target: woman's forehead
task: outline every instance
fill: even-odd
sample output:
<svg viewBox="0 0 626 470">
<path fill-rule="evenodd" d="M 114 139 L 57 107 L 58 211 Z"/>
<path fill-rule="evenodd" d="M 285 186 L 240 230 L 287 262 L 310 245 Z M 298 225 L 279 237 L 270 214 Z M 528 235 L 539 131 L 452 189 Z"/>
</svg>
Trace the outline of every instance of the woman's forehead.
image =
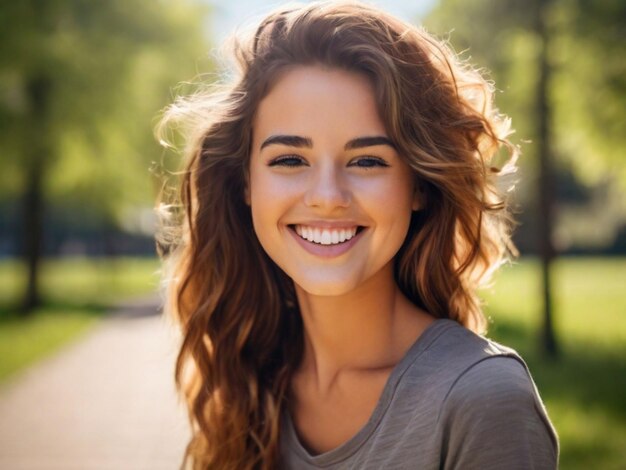
<svg viewBox="0 0 626 470">
<path fill-rule="evenodd" d="M 379 114 L 372 85 L 367 78 L 360 74 L 339 69 L 319 66 L 301 66 L 287 71 L 279 76 L 266 96 L 259 104 L 253 124 L 256 136 L 260 139 L 270 134 L 311 133 L 338 134 L 342 133 L 364 135 L 385 135 L 385 127 Z"/>
</svg>

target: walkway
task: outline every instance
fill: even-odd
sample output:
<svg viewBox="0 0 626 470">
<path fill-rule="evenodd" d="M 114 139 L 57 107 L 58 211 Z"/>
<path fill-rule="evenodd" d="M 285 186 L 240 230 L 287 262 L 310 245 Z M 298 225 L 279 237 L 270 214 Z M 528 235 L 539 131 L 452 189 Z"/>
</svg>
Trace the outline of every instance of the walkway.
<svg viewBox="0 0 626 470">
<path fill-rule="evenodd" d="M 154 299 L 127 306 L 104 320 L 86 336 L 54 356 L 32 367 L 0 388 L 0 469 L 5 470 L 97 470 L 179 469 L 188 436 L 186 413 L 176 396 L 173 380 L 173 369 L 179 341 L 174 328 L 167 319 L 158 313 Z"/>
</svg>

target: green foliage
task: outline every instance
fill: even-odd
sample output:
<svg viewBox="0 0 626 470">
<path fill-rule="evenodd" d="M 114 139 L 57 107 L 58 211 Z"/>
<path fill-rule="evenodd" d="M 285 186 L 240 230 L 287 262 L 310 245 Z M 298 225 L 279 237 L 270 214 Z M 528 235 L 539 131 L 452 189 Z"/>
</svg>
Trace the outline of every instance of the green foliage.
<svg viewBox="0 0 626 470">
<path fill-rule="evenodd" d="M 144 294 L 154 293 L 158 286 L 158 260 L 150 258 L 145 259 L 121 258 L 97 260 L 77 259 L 48 260 L 44 262 L 42 273 L 43 306 L 35 310 L 27 317 L 20 316 L 15 308 L 23 288 L 25 267 L 17 261 L 4 261 L 0 263 L 0 357 L 0 381 L 38 360 L 52 353 L 79 336 L 98 323 L 99 318 L 122 299 Z"/>
<path fill-rule="evenodd" d="M 540 266 L 536 260 L 524 260 L 519 264 L 505 267 L 497 277 L 493 289 L 485 294 L 491 325 L 489 336 L 519 351 L 527 362 L 546 405 L 549 415 L 559 434 L 561 446 L 561 468 L 573 469 L 601 468 L 606 469 L 622 469 L 626 458 L 623 444 L 626 440 L 626 404 L 623 399 L 626 389 L 626 317 L 622 314 L 626 309 L 626 298 L 623 294 L 622 274 L 626 269 L 626 259 L 561 258 L 554 265 L 555 324 L 562 355 L 556 362 L 542 356 L 539 341 L 541 299 Z"/>
<path fill-rule="evenodd" d="M 550 100 L 555 117 L 556 153 L 574 164 L 580 177 L 589 182 L 596 181 L 608 172 L 619 170 L 620 183 L 626 188 L 626 167 L 623 163 L 623 150 L 626 146 L 626 69 L 626 3 L 619 0 L 596 2 L 585 0 L 552 0 L 548 2 L 515 0 L 483 0 L 468 2 L 461 0 L 442 0 L 425 22 L 432 31 L 441 35 L 449 34 L 452 44 L 475 62 L 487 67 L 492 73 L 497 85 L 504 93 L 497 97 L 501 108 L 513 117 L 520 140 L 534 140 L 534 89 L 537 73 L 538 40 L 534 25 L 537 8 L 543 3 L 549 34 L 549 54 L 552 76 L 550 87 Z M 524 145 L 525 154 L 534 157 L 535 150 L 532 145 Z"/>
<path fill-rule="evenodd" d="M 600 2 L 585 0 L 563 0 L 555 3 L 551 12 L 555 38 L 551 52 L 557 74 L 552 88 L 554 99 L 556 130 L 558 138 L 558 149 L 565 157 L 570 158 L 582 176 L 594 181 L 601 179 L 604 172 L 612 172 L 626 187 L 626 166 L 623 159 L 623 152 L 626 147 L 626 31 L 626 3 L 620 0 L 607 0 Z"/>
<path fill-rule="evenodd" d="M 32 163 L 45 168 L 44 188 L 50 201 L 57 204 L 77 199 L 111 221 L 118 220 L 127 207 L 151 205 L 155 195 L 155 182 L 149 174 L 150 163 L 160 158 L 161 151 L 152 134 L 157 112 L 171 101 L 171 85 L 194 74 L 196 65 L 206 49 L 202 22 L 208 12 L 206 7 L 195 1 L 110 0 L 98 3 L 85 0 L 32 0 L 20 2 L 3 2 L 0 6 L 0 138 L 4 144 L 0 154 L 0 199 L 16 199 L 26 183 L 25 169 Z M 44 83 L 47 93 L 45 112 L 34 115 L 32 84 Z"/>
<path fill-rule="evenodd" d="M 532 207 L 536 205 L 538 169 L 537 128 L 538 116 L 537 99 L 538 61 L 541 45 L 536 26 L 540 7 L 547 25 L 550 78 L 548 84 L 548 101 L 552 131 L 551 148 L 557 183 L 585 186 L 593 197 L 586 201 L 570 201 L 563 199 L 557 201 L 556 240 L 557 248 L 598 248 L 612 243 L 620 226 L 626 225 L 626 206 L 623 202 L 626 189 L 626 163 L 623 156 L 626 146 L 626 2 L 615 0 L 596 2 L 589 0 L 478 0 L 470 2 L 459 0 L 442 0 L 424 23 L 432 32 L 450 39 L 452 45 L 474 64 L 485 67 L 497 88 L 496 103 L 503 112 L 511 117 L 516 133 L 512 139 L 522 147 L 521 167 L 516 199 L 525 209 L 527 222 L 533 219 Z M 564 178 L 569 173 L 575 178 Z M 555 192 L 564 194 L 560 188 Z"/>
</svg>

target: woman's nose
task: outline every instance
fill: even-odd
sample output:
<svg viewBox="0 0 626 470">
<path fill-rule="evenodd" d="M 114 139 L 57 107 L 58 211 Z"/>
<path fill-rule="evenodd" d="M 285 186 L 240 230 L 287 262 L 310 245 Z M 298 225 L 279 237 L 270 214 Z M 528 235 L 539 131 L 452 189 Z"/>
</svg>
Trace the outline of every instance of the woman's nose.
<svg viewBox="0 0 626 470">
<path fill-rule="evenodd" d="M 348 207 L 351 201 L 351 193 L 346 182 L 341 170 L 330 164 L 321 166 L 316 171 L 312 172 L 305 195 L 304 201 L 307 206 L 328 209 L 333 209 L 337 207 Z"/>
</svg>

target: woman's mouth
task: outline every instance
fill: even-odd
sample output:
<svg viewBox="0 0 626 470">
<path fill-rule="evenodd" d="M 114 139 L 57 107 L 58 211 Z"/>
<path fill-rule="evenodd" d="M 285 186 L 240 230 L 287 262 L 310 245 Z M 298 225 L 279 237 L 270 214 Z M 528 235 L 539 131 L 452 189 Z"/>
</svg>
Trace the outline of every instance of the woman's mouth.
<svg viewBox="0 0 626 470">
<path fill-rule="evenodd" d="M 352 246 L 360 240 L 362 234 L 367 228 L 363 226 L 353 225 L 347 225 L 344 227 L 319 227 L 300 224 L 293 224 L 288 226 L 290 232 L 298 244 L 307 252 L 315 256 L 328 259 L 338 257 L 351 250 Z"/>
<path fill-rule="evenodd" d="M 337 245 L 348 241 L 356 235 L 362 227 L 356 226 L 341 228 L 323 228 L 297 224 L 298 225 L 291 225 L 290 228 L 295 231 L 298 236 L 304 240 L 321 245 Z"/>
</svg>

